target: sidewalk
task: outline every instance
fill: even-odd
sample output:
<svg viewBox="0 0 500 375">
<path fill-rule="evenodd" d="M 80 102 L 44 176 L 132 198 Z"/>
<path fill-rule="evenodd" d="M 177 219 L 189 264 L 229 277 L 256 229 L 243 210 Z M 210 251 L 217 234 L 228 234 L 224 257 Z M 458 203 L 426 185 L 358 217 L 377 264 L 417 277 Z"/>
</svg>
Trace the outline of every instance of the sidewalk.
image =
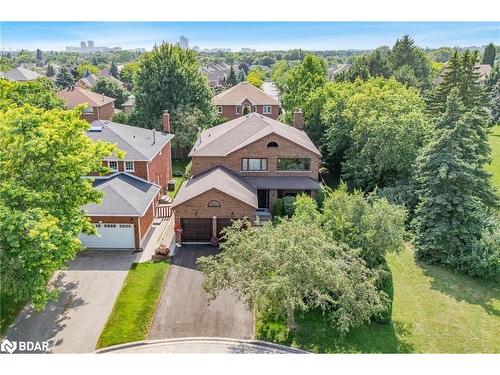
<svg viewBox="0 0 500 375">
<path fill-rule="evenodd" d="M 170 247 L 175 246 L 174 215 L 173 215 L 167 220 L 163 220 L 160 224 L 156 225 L 154 224 L 149 232 L 141 253 L 137 253 L 137 257 L 135 262 L 140 263 L 146 262 L 151 260 L 151 258 L 154 254 L 155 249 L 162 243 L 163 243 Z"/>
</svg>

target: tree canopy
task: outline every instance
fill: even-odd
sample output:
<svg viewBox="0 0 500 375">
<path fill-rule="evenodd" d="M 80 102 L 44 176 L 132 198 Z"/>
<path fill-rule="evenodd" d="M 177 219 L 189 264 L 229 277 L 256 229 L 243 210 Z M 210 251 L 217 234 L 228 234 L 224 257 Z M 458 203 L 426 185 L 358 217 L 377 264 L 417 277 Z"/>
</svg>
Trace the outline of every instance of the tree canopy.
<svg viewBox="0 0 500 375">
<path fill-rule="evenodd" d="M 484 64 L 488 64 L 493 67 L 495 62 L 496 52 L 496 48 L 494 44 L 493 43 L 489 43 L 486 47 L 483 56 L 482 63 Z"/>
<path fill-rule="evenodd" d="M 67 261 L 74 258 L 81 245 L 78 236 L 81 232 L 94 233 L 94 229 L 80 208 L 86 204 L 99 201 L 102 195 L 93 189 L 91 181 L 82 177 L 92 172 L 103 173 L 102 159 L 114 150 L 114 145 L 92 141 L 85 133 L 90 124 L 80 119 L 82 107 L 71 111 L 56 109 L 45 109 L 24 105 L 20 107 L 11 107 L 0 112 L 0 258 L 2 294 L 10 296 L 17 301 L 32 301 L 36 307 L 42 307 L 55 292 L 47 291 L 47 285 L 54 271 L 65 268 Z"/>
<path fill-rule="evenodd" d="M 91 89 L 92 91 L 115 99 L 115 107 L 121 109 L 123 104 L 128 99 L 129 93 L 118 81 L 113 79 L 109 77 L 100 77 Z"/>
<path fill-rule="evenodd" d="M 264 82 L 264 72 L 260 67 L 258 68 L 252 68 L 248 73 L 246 77 L 246 81 L 258 88 L 262 88 L 262 86 Z"/>
<path fill-rule="evenodd" d="M 206 123 L 210 122 L 213 111 L 211 100 L 211 91 L 208 85 L 207 78 L 200 71 L 195 52 L 165 43 L 159 46 L 155 46 L 153 50 L 140 56 L 137 62 L 137 71 L 134 77 L 134 93 L 136 100 L 135 110 L 129 121 L 142 127 L 161 129 L 161 116 L 164 110 L 172 111 L 180 106 L 189 107 L 200 110 L 203 115 Z"/>
<path fill-rule="evenodd" d="M 46 109 L 62 109 L 66 107 L 63 100 L 57 97 L 54 83 L 49 79 L 41 77 L 34 81 L 19 82 L 0 79 L 0 111 L 5 110 L 9 107 L 20 106 L 24 104 L 28 104 L 35 107 Z"/>
</svg>

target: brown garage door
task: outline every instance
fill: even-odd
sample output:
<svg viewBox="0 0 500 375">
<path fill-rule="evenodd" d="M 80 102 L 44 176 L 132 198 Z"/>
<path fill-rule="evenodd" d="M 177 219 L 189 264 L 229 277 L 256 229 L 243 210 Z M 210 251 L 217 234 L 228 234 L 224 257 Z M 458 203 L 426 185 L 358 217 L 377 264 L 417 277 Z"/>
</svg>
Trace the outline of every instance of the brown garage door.
<svg viewBox="0 0 500 375">
<path fill-rule="evenodd" d="M 217 237 L 220 238 L 221 238 L 221 233 L 222 229 L 226 227 L 231 225 L 233 219 L 225 218 L 217 218 Z"/>
<path fill-rule="evenodd" d="M 182 237 L 182 242 L 195 241 L 193 242 L 200 241 L 210 241 L 212 234 L 212 219 L 192 218 L 181 219 Z"/>
</svg>

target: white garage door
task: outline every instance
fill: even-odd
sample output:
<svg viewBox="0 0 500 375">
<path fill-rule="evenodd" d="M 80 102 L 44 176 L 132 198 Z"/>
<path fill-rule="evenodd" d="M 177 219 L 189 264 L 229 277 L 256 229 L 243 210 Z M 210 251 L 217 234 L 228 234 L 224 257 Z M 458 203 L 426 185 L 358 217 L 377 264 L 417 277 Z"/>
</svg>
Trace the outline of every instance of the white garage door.
<svg viewBox="0 0 500 375">
<path fill-rule="evenodd" d="M 80 239 L 83 245 L 88 248 L 118 249 L 130 249 L 135 248 L 134 233 L 134 225 L 130 224 L 105 224 L 95 224 L 97 229 L 98 235 L 94 236 L 83 234 L 80 235 Z"/>
</svg>

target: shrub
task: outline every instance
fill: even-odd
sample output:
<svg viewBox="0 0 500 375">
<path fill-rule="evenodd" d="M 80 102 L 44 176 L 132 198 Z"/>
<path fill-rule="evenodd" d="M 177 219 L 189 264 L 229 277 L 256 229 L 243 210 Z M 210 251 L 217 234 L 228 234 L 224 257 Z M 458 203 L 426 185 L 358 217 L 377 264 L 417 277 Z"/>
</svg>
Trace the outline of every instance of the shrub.
<svg viewBox="0 0 500 375">
<path fill-rule="evenodd" d="M 389 324 L 392 320 L 392 311 L 394 294 L 394 290 L 392 274 L 385 260 L 379 267 L 379 276 L 376 285 L 378 289 L 386 293 L 388 298 L 388 301 L 386 310 L 378 314 L 373 317 L 373 321 L 382 324 Z"/>
<path fill-rule="evenodd" d="M 284 215 L 284 211 L 283 200 L 280 198 L 276 199 L 276 200 L 272 209 L 272 215 L 276 217 L 281 217 Z"/>
<path fill-rule="evenodd" d="M 185 172 L 177 169 L 178 170 L 173 170 L 172 175 L 175 177 L 183 177 Z"/>
<path fill-rule="evenodd" d="M 183 175 L 185 179 L 189 179 L 191 177 L 192 173 L 192 162 L 190 161 L 186 166 L 185 168 L 184 175 Z"/>
<path fill-rule="evenodd" d="M 293 215 L 295 208 L 295 202 L 296 198 L 292 196 L 287 196 L 282 199 L 283 203 L 283 210 L 285 215 L 289 217 L 293 216 Z"/>
</svg>

